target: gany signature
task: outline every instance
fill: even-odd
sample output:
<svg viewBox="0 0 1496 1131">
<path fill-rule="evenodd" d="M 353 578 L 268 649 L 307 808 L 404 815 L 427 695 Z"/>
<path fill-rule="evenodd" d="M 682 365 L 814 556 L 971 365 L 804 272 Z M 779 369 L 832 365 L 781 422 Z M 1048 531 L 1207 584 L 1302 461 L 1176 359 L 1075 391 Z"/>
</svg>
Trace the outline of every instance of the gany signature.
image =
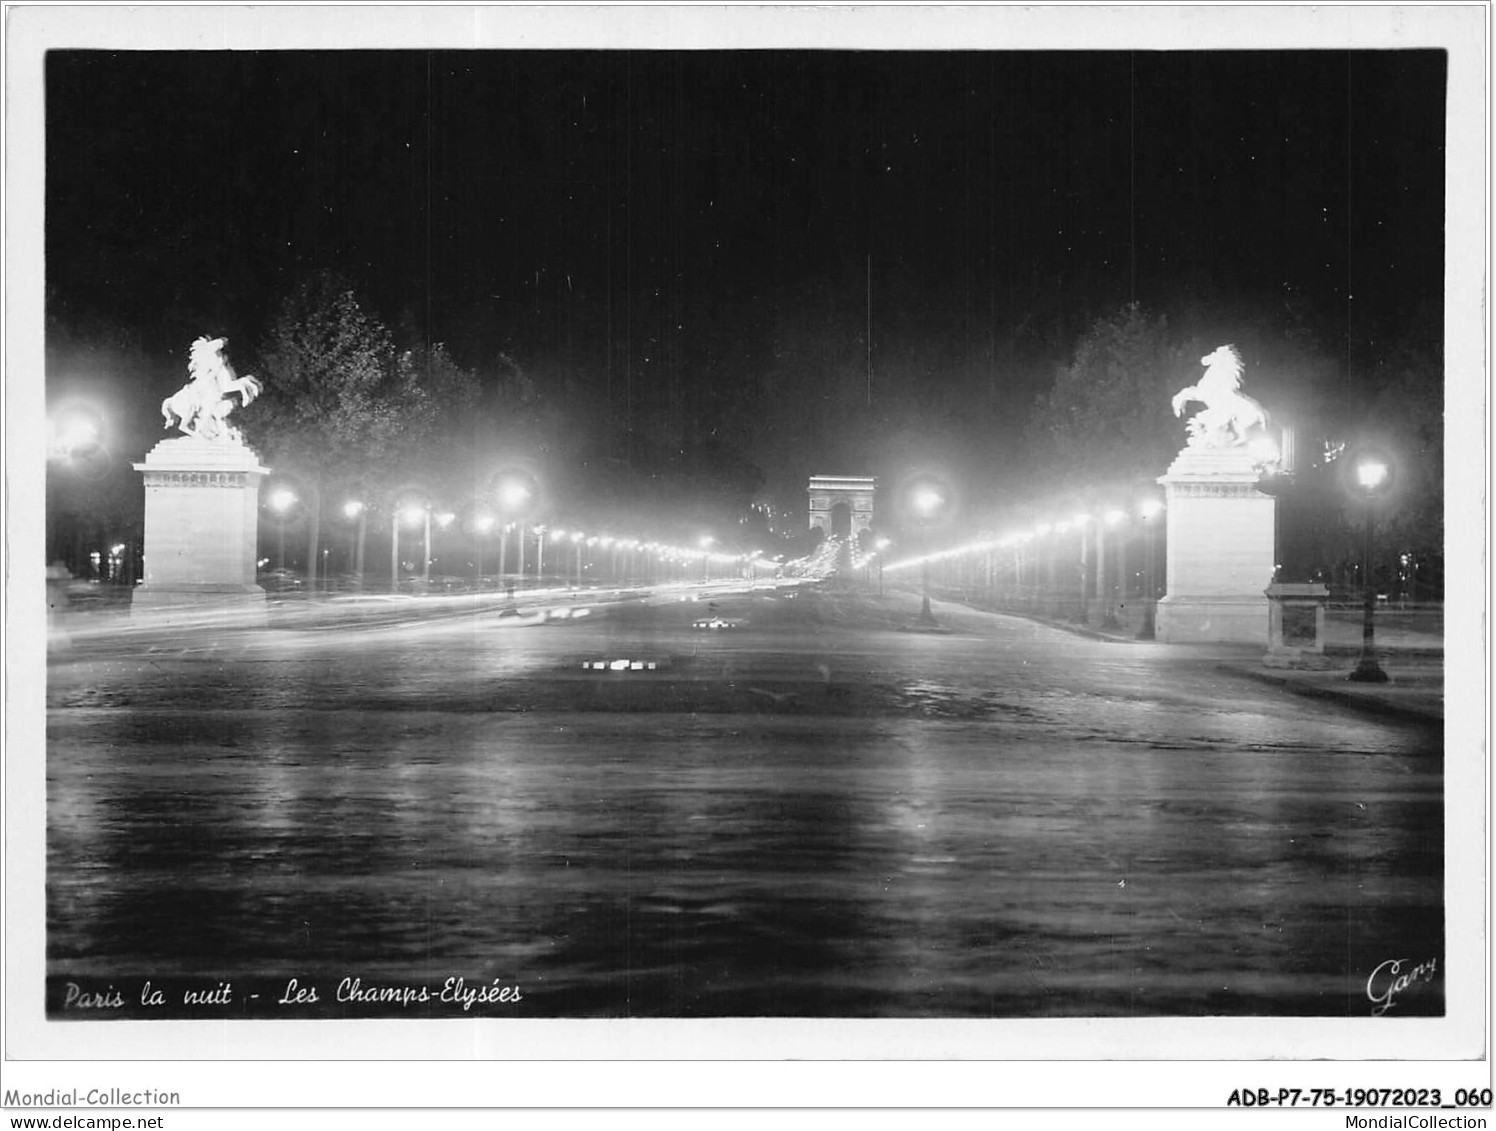
<svg viewBox="0 0 1496 1131">
<path fill-rule="evenodd" d="M 1381 1016 L 1395 1007 L 1397 995 L 1417 984 L 1430 982 L 1437 971 L 1437 959 L 1431 959 L 1413 966 L 1410 959 L 1403 958 L 1384 961 L 1373 970 L 1366 983 L 1366 995 L 1373 1004 L 1372 1016 Z"/>
</svg>

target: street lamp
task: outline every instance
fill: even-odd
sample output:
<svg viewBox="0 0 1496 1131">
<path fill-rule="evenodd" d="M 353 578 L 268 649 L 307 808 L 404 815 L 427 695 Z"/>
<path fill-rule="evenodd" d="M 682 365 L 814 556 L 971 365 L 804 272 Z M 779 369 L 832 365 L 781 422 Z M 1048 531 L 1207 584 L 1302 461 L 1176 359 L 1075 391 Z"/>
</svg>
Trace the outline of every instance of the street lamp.
<svg viewBox="0 0 1496 1131">
<path fill-rule="evenodd" d="M 543 525 L 538 525 L 533 528 L 537 542 L 537 565 L 536 569 L 537 581 L 537 587 L 543 583 L 543 569 L 545 536 L 547 532 L 547 527 Z"/>
<path fill-rule="evenodd" d="M 297 501 L 295 493 L 287 488 L 278 488 L 271 493 L 268 502 L 280 520 L 277 525 L 278 537 L 278 571 L 285 571 L 284 549 L 284 535 L 287 514 Z"/>
<path fill-rule="evenodd" d="M 1115 531 L 1127 518 L 1126 513 L 1119 508 L 1111 508 L 1105 512 L 1097 532 L 1098 551 L 1096 593 L 1098 602 L 1102 605 L 1101 620 L 1103 627 L 1114 629 L 1120 627 L 1117 611 L 1126 600 L 1127 567 L 1126 552 L 1127 544 L 1125 531 L 1114 535 L 1113 553 L 1116 563 L 1113 568 L 1117 578 L 1117 590 L 1115 594 L 1106 581 L 1106 558 L 1105 539 L 1107 531 Z"/>
<path fill-rule="evenodd" d="M 947 506 L 947 492 L 942 484 L 932 479 L 916 482 L 910 489 L 908 499 L 910 508 L 922 534 L 922 602 L 918 623 L 925 627 L 934 627 L 937 623 L 931 611 L 929 589 L 929 564 L 930 560 L 928 532 L 929 526 L 941 516 Z"/>
<path fill-rule="evenodd" d="M 1088 583 L 1087 529 L 1091 515 L 1084 513 L 1079 513 L 1073 517 L 1072 523 L 1079 531 L 1079 575 L 1080 603 L 1077 623 L 1084 625 L 1089 624 Z"/>
<path fill-rule="evenodd" d="M 1393 467 L 1389 457 L 1375 449 L 1368 447 L 1360 450 L 1351 461 L 1351 491 L 1365 502 L 1365 521 L 1362 578 L 1364 590 L 1362 636 L 1362 648 L 1355 668 L 1348 677 L 1351 681 L 1384 683 L 1389 677 L 1380 665 L 1374 637 L 1374 618 L 1376 591 L 1373 574 L 1374 526 L 1376 502 L 1390 490 L 1393 477 Z"/>
<path fill-rule="evenodd" d="M 518 583 L 524 583 L 525 521 L 534 509 L 539 490 L 535 477 L 522 469 L 511 468 L 500 473 L 490 481 L 489 488 L 492 500 L 503 518 L 515 520 L 507 523 L 501 531 L 500 546 L 500 576 L 505 577 L 507 538 L 507 530 L 514 529 L 517 534 L 518 565 Z"/>
<path fill-rule="evenodd" d="M 485 512 L 480 512 L 473 517 L 473 529 L 476 535 L 475 543 L 476 549 L 476 572 L 475 583 L 478 588 L 482 589 L 483 568 L 483 541 L 495 524 L 495 520 L 493 516 Z"/>
<path fill-rule="evenodd" d="M 402 519 L 409 525 L 421 524 L 423 528 L 422 580 L 422 590 L 429 586 L 430 542 L 430 532 L 431 510 L 429 505 L 424 503 L 410 503 L 396 510 L 396 539 L 398 543 L 398 523 Z M 395 573 L 398 582 L 398 566 Z"/>
<path fill-rule="evenodd" d="M 1151 640 L 1156 638 L 1156 607 L 1157 585 L 1155 577 L 1155 529 L 1152 520 L 1163 508 L 1163 503 L 1150 497 L 1139 506 L 1139 513 L 1142 520 L 1145 551 L 1145 589 L 1143 613 L 1137 639 Z"/>
<path fill-rule="evenodd" d="M 351 521 L 356 519 L 356 525 L 352 531 L 353 547 L 350 554 L 354 586 L 361 590 L 363 578 L 363 554 L 366 535 L 367 509 L 362 501 L 350 500 L 343 505 L 343 515 Z"/>
</svg>

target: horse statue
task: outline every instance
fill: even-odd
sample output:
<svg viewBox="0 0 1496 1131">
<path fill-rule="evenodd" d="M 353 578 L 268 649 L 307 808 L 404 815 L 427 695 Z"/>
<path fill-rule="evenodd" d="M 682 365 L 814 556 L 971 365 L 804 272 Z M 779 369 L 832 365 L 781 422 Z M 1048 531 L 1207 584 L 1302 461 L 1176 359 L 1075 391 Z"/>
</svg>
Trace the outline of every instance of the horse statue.
<svg viewBox="0 0 1496 1131">
<path fill-rule="evenodd" d="M 247 405 L 261 392 L 261 383 L 252 376 L 238 377 L 222 353 L 228 339 L 199 337 L 192 345 L 189 363 L 189 382 L 161 404 L 166 428 L 177 427 L 185 434 L 206 439 L 222 439 L 242 443 L 238 429 L 226 423 L 227 416 L 237 406 L 231 395 L 238 394 L 240 404 Z"/>
<path fill-rule="evenodd" d="M 1197 383 L 1180 391 L 1173 397 L 1172 405 L 1175 416 L 1182 416 L 1186 403 L 1197 402 L 1207 406 L 1188 421 L 1189 447 L 1232 447 L 1246 443 L 1249 429 L 1267 425 L 1267 413 L 1261 404 L 1239 391 L 1243 366 L 1240 355 L 1234 345 L 1222 345 L 1200 360 L 1206 371 Z"/>
</svg>

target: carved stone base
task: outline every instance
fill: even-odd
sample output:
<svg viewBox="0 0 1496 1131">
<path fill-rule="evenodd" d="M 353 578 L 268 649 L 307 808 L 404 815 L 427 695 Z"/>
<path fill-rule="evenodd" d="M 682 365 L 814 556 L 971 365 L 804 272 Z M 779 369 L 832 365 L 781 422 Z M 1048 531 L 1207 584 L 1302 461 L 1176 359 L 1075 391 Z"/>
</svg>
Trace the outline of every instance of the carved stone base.
<svg viewBox="0 0 1496 1131">
<path fill-rule="evenodd" d="M 217 607 L 224 618 L 238 620 L 257 607 L 263 621 L 265 595 L 256 583 L 259 482 L 268 471 L 249 447 L 232 441 L 184 437 L 160 442 L 135 469 L 143 473 L 145 484 L 144 579 L 133 595 L 132 613 L 200 616 Z"/>
<path fill-rule="evenodd" d="M 1261 645 L 1266 642 L 1268 626 L 1267 600 L 1263 597 L 1186 597 L 1170 595 L 1158 600 L 1155 613 L 1155 632 L 1157 640 L 1167 643 L 1245 643 Z"/>
</svg>

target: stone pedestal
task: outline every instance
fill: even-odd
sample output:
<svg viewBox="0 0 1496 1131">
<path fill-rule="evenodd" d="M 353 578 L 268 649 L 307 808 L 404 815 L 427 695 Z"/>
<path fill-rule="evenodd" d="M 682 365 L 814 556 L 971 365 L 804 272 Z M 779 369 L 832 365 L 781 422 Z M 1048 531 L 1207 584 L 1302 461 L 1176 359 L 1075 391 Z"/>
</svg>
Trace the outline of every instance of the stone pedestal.
<svg viewBox="0 0 1496 1131">
<path fill-rule="evenodd" d="M 174 613 L 218 616 L 264 622 L 266 593 L 256 583 L 259 482 L 268 472 L 251 449 L 237 441 L 182 437 L 161 441 L 134 468 L 143 474 L 145 487 L 144 578 L 133 594 L 132 614 Z"/>
<path fill-rule="evenodd" d="M 1325 645 L 1325 621 L 1328 590 L 1324 585 L 1316 583 L 1273 583 L 1266 591 L 1270 606 L 1269 615 L 1268 649 L 1265 661 L 1269 666 L 1290 667 L 1298 666 L 1317 667 L 1322 659 Z"/>
<path fill-rule="evenodd" d="M 1269 616 L 1265 590 L 1275 571 L 1275 499 L 1257 490 L 1259 475 L 1244 447 L 1184 449 L 1159 482 L 1165 487 L 1167 511 L 1166 595 L 1157 603 L 1156 638 L 1165 642 L 1231 642 L 1264 645 L 1268 642 Z"/>
</svg>

